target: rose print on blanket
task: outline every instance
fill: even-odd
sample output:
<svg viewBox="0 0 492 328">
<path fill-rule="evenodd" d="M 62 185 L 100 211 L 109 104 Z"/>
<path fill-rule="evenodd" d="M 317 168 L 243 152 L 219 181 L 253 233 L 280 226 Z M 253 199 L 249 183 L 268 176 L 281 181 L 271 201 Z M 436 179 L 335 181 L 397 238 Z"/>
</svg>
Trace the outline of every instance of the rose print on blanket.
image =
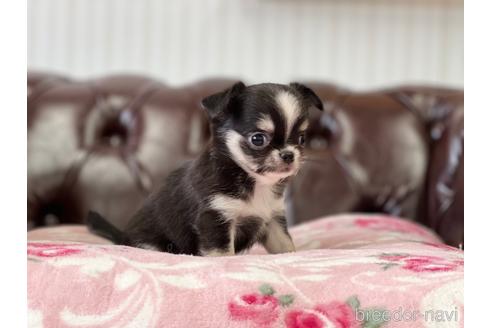
<svg viewBox="0 0 492 328">
<path fill-rule="evenodd" d="M 383 326 L 386 322 L 382 320 L 374 320 L 378 317 L 371 314 L 375 311 L 383 312 L 381 309 L 365 309 L 361 308 L 359 299 L 355 296 L 351 296 L 346 302 L 335 301 L 325 304 L 319 304 L 310 309 L 294 310 L 287 313 L 284 320 L 285 324 L 288 328 L 320 328 L 324 327 L 345 328 L 378 328 Z"/>
<path fill-rule="evenodd" d="M 286 327 L 291 328 L 321 328 L 325 327 L 342 328 L 379 328 L 386 322 L 380 321 L 375 321 L 371 313 L 374 309 L 362 309 L 357 296 L 352 296 L 344 302 L 334 301 L 324 304 L 317 304 L 310 308 L 294 308 L 285 313 L 283 320 Z M 228 304 L 229 313 L 232 320 L 239 321 L 248 321 L 258 327 L 270 327 L 277 322 L 282 312 L 293 304 L 295 297 L 291 294 L 287 294 L 275 296 L 275 291 L 271 285 L 267 284 L 263 284 L 259 288 L 260 293 L 256 292 L 237 296 Z M 356 310 L 362 315 L 359 321 L 356 316 Z"/>
<path fill-rule="evenodd" d="M 356 322 L 355 314 L 352 308 L 346 303 L 335 301 L 328 304 L 322 304 L 318 305 L 312 309 L 302 310 L 293 310 L 286 314 L 285 319 L 285 323 L 288 328 L 320 328 L 324 327 L 347 328 L 356 328 L 361 327 L 361 322 Z"/>
<path fill-rule="evenodd" d="M 253 293 L 236 297 L 228 306 L 230 314 L 233 319 L 242 321 L 244 320 L 253 322 L 259 326 L 265 326 L 270 324 L 276 320 L 279 314 L 278 307 L 279 302 L 275 296 L 263 295 L 257 293 Z"/>
<path fill-rule="evenodd" d="M 400 254 L 383 254 L 378 257 L 386 262 L 381 264 L 383 265 L 383 269 L 388 269 L 392 267 L 398 266 L 403 269 L 415 272 L 444 272 L 453 271 L 463 266 L 464 262 L 463 259 L 452 259 L 435 256 L 420 255 Z"/>
<path fill-rule="evenodd" d="M 228 304 L 228 308 L 230 315 L 233 320 L 244 321 L 250 321 L 260 327 L 268 327 L 279 318 L 279 305 L 286 307 L 293 303 L 294 297 L 288 294 L 274 297 L 275 291 L 269 284 L 264 284 L 259 287 L 260 293 L 255 293 L 247 294 L 236 297 Z"/>
<path fill-rule="evenodd" d="M 36 243 L 32 242 L 28 243 L 27 252 L 27 256 L 43 257 L 47 258 L 56 257 L 66 256 L 80 253 L 81 249 L 72 247 L 77 244 L 67 244 L 45 243 Z"/>
</svg>

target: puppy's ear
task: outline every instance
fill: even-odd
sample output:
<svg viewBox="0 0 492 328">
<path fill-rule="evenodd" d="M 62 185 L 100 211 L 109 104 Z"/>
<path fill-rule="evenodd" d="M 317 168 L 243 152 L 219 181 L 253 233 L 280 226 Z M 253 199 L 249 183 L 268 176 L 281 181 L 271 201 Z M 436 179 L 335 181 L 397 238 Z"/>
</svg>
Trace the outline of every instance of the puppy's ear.
<svg viewBox="0 0 492 328">
<path fill-rule="evenodd" d="M 293 88 L 302 96 L 305 101 L 307 101 L 313 106 L 317 108 L 322 111 L 323 111 L 323 104 L 319 97 L 317 96 L 313 90 L 306 86 L 302 84 L 295 82 L 289 84 L 289 86 Z"/>
<path fill-rule="evenodd" d="M 201 102 L 201 106 L 208 112 L 211 118 L 214 118 L 224 110 L 230 102 L 232 98 L 242 92 L 246 87 L 243 82 L 238 82 L 229 88 L 223 91 L 209 96 L 204 98 Z"/>
</svg>

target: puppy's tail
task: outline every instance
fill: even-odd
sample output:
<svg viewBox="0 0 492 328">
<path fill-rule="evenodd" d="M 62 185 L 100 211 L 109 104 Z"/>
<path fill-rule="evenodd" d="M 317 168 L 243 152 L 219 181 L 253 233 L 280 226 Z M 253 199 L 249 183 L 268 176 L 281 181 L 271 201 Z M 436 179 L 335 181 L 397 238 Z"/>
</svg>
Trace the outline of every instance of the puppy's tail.
<svg viewBox="0 0 492 328">
<path fill-rule="evenodd" d="M 127 241 L 125 234 L 109 222 L 98 213 L 93 211 L 89 211 L 87 219 L 87 225 L 90 231 L 104 238 L 111 240 L 114 244 L 125 245 Z"/>
</svg>

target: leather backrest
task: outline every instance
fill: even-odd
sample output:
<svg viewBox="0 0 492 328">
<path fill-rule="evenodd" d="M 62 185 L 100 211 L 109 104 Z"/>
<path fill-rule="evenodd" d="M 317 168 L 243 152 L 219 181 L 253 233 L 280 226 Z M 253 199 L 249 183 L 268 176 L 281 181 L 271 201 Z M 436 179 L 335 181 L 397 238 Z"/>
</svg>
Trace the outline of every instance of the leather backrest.
<svg viewBox="0 0 492 328">
<path fill-rule="evenodd" d="M 56 223 L 83 222 L 88 209 L 96 210 L 122 228 L 149 192 L 159 185 L 170 172 L 187 160 L 196 157 L 207 143 L 210 136 L 207 119 L 199 104 L 203 97 L 228 87 L 235 80 L 211 79 L 180 87 L 171 87 L 147 77 L 118 75 L 85 81 L 76 81 L 52 74 L 30 73 L 28 78 L 28 220 L 30 227 Z M 353 92 L 325 83 L 308 83 L 324 102 L 325 112 L 313 111 L 308 135 L 307 160 L 304 167 L 289 186 L 287 198 L 288 216 L 291 223 L 301 222 L 324 215 L 345 212 L 384 212 L 420 221 L 436 230 L 448 243 L 457 245 L 463 241 L 463 92 L 459 90 L 417 87 L 403 87 L 371 92 Z"/>
</svg>

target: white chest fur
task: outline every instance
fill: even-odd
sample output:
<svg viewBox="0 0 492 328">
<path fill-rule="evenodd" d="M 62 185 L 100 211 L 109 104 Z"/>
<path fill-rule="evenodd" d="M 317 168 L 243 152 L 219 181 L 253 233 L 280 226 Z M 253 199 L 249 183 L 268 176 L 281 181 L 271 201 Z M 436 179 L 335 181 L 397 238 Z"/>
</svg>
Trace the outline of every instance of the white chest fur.
<svg viewBox="0 0 492 328">
<path fill-rule="evenodd" d="M 211 207 L 220 212 L 229 220 L 236 220 L 245 217 L 253 216 L 261 218 L 268 222 L 274 215 L 283 214 L 284 210 L 284 206 L 283 197 L 279 197 L 272 189 L 272 185 L 260 184 L 256 184 L 252 195 L 248 200 L 243 200 L 223 195 L 217 195 L 213 197 L 210 203 Z"/>
</svg>

